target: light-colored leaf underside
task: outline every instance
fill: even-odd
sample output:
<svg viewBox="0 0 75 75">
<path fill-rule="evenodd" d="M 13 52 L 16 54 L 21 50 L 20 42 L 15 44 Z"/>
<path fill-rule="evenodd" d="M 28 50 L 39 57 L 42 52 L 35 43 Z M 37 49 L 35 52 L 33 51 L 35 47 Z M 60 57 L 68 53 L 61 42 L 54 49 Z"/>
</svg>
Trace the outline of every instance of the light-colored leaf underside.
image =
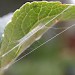
<svg viewBox="0 0 75 75">
<path fill-rule="evenodd" d="M 11 52 L 10 52 L 4 56 L 3 57 L 2 56 L 0 60 L 1 62 L 1 67 L 4 67 L 9 64 L 16 58 L 26 49 L 41 36 L 43 35 L 43 33 L 47 31 L 53 24 L 57 23 L 57 21 L 61 20 L 59 21 L 74 19 L 75 17 L 75 6 L 73 5 L 74 6 L 70 5 L 62 4 L 59 2 L 46 2 L 42 1 L 40 2 L 32 2 L 30 3 L 28 2 L 21 7 L 20 9 L 16 10 L 16 11 L 13 16 L 11 22 L 9 23 L 8 24 L 5 29 L 4 33 L 4 37 L 2 43 L 0 52 L 1 54 L 1 56 L 5 54 L 6 53 L 11 50 Z M 69 7 L 69 6 L 73 6 L 72 7 L 65 11 L 63 11 Z M 59 13 L 64 12 L 61 14 Z M 54 18 L 56 16 L 58 17 Z M 60 15 L 58 16 L 56 15 Z"/>
</svg>

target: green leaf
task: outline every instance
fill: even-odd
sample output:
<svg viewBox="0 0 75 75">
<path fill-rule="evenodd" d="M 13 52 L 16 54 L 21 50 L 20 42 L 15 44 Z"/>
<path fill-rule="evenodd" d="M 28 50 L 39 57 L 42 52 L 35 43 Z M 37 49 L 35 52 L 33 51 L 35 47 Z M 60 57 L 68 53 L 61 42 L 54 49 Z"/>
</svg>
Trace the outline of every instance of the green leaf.
<svg viewBox="0 0 75 75">
<path fill-rule="evenodd" d="M 32 2 L 30 3 L 28 2 L 21 7 L 20 9 L 16 10 L 16 11 L 13 15 L 11 22 L 6 26 L 4 33 L 4 37 L 2 43 L 0 53 L 1 51 L 1 67 L 6 67 L 8 65 L 10 66 L 17 57 L 25 50 L 34 42 L 41 38 L 41 37 L 51 26 L 55 24 L 59 21 L 63 21 L 73 19 L 75 19 L 75 6 L 73 5 L 66 4 L 62 4 L 59 2 L 50 2 L 42 1 L 40 2 Z"/>
</svg>

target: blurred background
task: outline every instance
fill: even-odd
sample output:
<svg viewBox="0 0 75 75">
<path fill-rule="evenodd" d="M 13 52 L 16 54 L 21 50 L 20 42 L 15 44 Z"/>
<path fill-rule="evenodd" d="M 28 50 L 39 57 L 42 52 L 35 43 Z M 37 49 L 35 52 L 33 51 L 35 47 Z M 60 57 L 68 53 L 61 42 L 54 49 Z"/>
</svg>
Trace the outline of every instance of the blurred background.
<svg viewBox="0 0 75 75">
<path fill-rule="evenodd" d="M 6 70 L 5 75 L 75 75 L 75 27 L 73 27 L 71 28 L 62 34 L 50 41 L 36 50 L 27 56 L 15 63 L 10 67 L 8 68 L 10 69 Z M 0 40 L 1 42 L 3 32 L 5 27 L 8 22 L 12 17 L 14 11 L 19 8 L 24 4 L 27 2 L 31 2 L 35 0 L 0 0 Z M 25 55 L 27 53 L 34 49 L 38 46 L 40 45 L 51 38 L 65 29 L 70 26 L 74 24 L 75 24 L 75 19 L 74 21 L 64 22 L 60 22 L 55 26 L 49 30 L 43 35 L 41 39 L 37 41 L 26 50 L 26 52 L 24 52 L 20 55 L 18 59 Z M 57 0 L 60 1 L 63 3 L 67 3 L 74 4 L 75 2 L 75 0 Z M 58 1 L 56 0 L 47 0 L 50 1 Z M 40 1 L 42 0 L 38 0 L 36 1 Z"/>
</svg>

